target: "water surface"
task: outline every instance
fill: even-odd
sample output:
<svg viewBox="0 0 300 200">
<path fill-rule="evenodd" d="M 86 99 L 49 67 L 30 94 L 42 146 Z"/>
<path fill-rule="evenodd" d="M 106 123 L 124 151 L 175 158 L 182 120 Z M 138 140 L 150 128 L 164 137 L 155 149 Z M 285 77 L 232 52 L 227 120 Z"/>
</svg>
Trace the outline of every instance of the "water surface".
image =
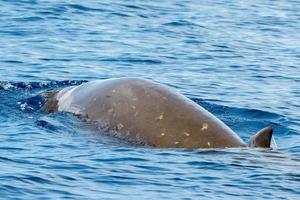
<svg viewBox="0 0 300 200">
<path fill-rule="evenodd" d="M 300 2 L 291 0 L 275 1 L 198 1 L 194 0 L 154 1 L 94 1 L 20 0 L 16 1 L 0 0 L 0 170 L 0 199 L 159 199 L 300 199 L 300 122 L 300 67 Z M 161 149 L 138 147 L 105 135 L 80 119 L 67 113 L 54 113 L 46 116 L 40 109 L 43 103 L 42 93 L 91 80 L 128 76 L 148 78 L 173 87 L 213 113 L 239 134 L 246 142 L 258 130 L 271 124 L 278 148 L 273 150 L 253 149 L 217 149 L 207 150 Z"/>
</svg>

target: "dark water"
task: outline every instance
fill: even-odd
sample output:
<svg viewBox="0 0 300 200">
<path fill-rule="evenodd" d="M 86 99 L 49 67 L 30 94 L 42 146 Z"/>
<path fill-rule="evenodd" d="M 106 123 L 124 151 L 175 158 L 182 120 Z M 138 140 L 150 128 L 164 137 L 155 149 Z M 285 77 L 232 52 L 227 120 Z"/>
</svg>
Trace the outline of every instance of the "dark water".
<svg viewBox="0 0 300 200">
<path fill-rule="evenodd" d="M 198 199 L 300 199 L 300 17 L 300 1 L 198 1 L 194 0 L 154 1 L 100 1 L 0 0 L 0 180 L 0 199 L 7 199 Z M 218 149 L 206 150 L 160 149 L 136 147 L 114 138 L 103 135 L 88 124 L 69 114 L 57 113 L 46 115 L 40 110 L 43 100 L 41 94 L 46 91 L 79 84 L 84 81 L 126 76 L 133 76 L 149 78 L 176 88 L 223 120 L 245 140 L 261 128 L 271 125 L 275 130 L 274 134 L 278 148 L 272 150 L 252 149 Z"/>
</svg>

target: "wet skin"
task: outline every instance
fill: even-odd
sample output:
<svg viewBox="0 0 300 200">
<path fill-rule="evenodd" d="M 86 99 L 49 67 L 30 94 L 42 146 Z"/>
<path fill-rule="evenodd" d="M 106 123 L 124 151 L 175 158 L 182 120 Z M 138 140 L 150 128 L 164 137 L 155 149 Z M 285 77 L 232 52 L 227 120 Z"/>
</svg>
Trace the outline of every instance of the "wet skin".
<svg viewBox="0 0 300 200">
<path fill-rule="evenodd" d="M 49 104 L 52 111 L 64 111 L 69 112 L 86 117 L 97 124 L 107 132 L 118 137 L 123 138 L 131 142 L 157 147 L 209 148 L 240 147 L 248 146 L 227 126 L 213 115 L 199 105 L 179 93 L 173 89 L 148 80 L 136 78 L 122 78 L 118 79 L 110 79 L 102 81 L 92 81 L 78 86 L 65 88 L 51 97 L 57 99 L 57 104 Z"/>
</svg>

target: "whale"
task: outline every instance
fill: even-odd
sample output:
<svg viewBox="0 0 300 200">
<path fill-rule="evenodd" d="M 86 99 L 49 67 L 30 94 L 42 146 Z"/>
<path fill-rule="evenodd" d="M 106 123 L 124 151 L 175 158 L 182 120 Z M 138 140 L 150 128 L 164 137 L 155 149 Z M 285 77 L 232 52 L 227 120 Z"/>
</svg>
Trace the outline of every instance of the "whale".
<svg viewBox="0 0 300 200">
<path fill-rule="evenodd" d="M 248 143 L 242 140 L 235 132 L 219 119 L 211 113 L 187 97 L 180 93 L 175 89 L 151 80 L 132 77 L 126 78 L 117 78 L 111 79 L 90 81 L 77 86 L 70 86 L 61 90 L 48 92 L 46 96 L 46 102 L 43 108 L 46 113 L 57 112 L 68 112 L 85 118 L 94 124 L 106 134 L 123 139 L 133 144 L 161 148 L 227 148 L 250 147 L 270 148 L 273 131 L 272 127 L 266 127 L 259 131 L 252 137 Z"/>
</svg>

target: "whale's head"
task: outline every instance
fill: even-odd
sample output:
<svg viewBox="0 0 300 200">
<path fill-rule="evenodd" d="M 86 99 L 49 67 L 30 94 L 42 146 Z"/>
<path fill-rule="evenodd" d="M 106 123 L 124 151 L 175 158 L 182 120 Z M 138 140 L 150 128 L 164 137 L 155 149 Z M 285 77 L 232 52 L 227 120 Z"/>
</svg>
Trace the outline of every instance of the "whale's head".
<svg viewBox="0 0 300 200">
<path fill-rule="evenodd" d="M 251 138 L 249 143 L 249 147 L 255 147 L 266 148 L 270 148 L 271 144 L 272 137 L 273 133 L 273 131 L 272 127 L 268 127 L 264 128 L 258 132 Z"/>
</svg>

